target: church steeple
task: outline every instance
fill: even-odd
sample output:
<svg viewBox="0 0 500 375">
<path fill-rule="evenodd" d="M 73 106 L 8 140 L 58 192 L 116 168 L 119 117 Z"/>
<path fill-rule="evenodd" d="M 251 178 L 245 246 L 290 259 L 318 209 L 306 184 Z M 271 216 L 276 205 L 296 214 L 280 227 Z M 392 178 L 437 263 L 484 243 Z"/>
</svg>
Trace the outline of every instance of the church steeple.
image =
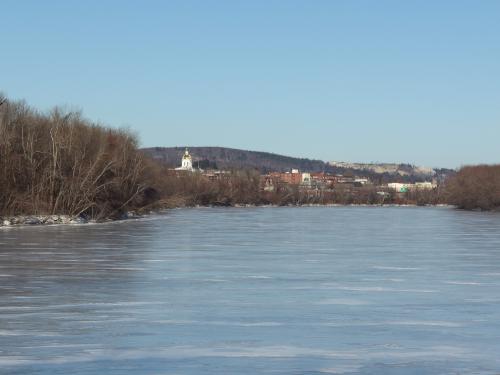
<svg viewBox="0 0 500 375">
<path fill-rule="evenodd" d="M 181 168 L 187 170 L 192 170 L 192 158 L 188 150 L 188 148 L 186 148 L 184 154 L 182 158 L 181 164 Z"/>
<path fill-rule="evenodd" d="M 189 152 L 188 148 L 186 148 L 181 160 L 181 166 L 177 168 L 174 169 L 178 170 L 187 171 L 193 172 L 194 171 L 192 163 L 192 157 Z"/>
</svg>

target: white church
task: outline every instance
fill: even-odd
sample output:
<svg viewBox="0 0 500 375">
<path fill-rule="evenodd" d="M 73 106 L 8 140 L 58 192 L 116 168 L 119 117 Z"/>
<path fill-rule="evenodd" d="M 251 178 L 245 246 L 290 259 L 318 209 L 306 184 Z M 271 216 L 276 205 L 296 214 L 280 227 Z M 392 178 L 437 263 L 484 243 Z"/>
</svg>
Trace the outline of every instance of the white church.
<svg viewBox="0 0 500 375">
<path fill-rule="evenodd" d="M 192 157 L 186 147 L 186 149 L 181 160 L 181 166 L 174 169 L 178 171 L 184 171 L 193 172 L 196 170 L 193 168 Z"/>
</svg>

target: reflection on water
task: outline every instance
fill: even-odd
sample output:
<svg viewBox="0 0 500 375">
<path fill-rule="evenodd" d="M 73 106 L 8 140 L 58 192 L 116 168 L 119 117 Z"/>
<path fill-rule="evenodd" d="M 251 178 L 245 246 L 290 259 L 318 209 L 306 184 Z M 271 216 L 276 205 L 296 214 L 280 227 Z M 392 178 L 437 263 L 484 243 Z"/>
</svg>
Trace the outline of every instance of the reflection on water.
<svg viewBox="0 0 500 375">
<path fill-rule="evenodd" d="M 444 208 L 316 207 L 310 208 L 200 209 L 175 210 L 147 219 L 100 225 L 4 228 L 0 232 L 0 373 L 10 374 L 397 374 L 500 373 L 500 215 L 462 212 Z"/>
</svg>

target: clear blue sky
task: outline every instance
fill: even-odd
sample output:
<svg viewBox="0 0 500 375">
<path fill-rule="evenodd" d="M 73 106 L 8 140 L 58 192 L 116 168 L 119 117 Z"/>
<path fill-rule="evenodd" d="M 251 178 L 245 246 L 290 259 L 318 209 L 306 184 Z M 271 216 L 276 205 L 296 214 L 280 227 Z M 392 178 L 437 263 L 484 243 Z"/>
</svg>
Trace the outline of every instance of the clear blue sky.
<svg viewBox="0 0 500 375">
<path fill-rule="evenodd" d="M 59 105 L 82 110 L 86 116 L 111 126 L 128 126 L 140 134 L 142 146 L 214 145 L 265 151 L 327 160 L 397 162 L 406 162 L 430 166 L 456 167 L 463 164 L 500 161 L 500 1 L 399 1 L 307 1 L 257 0 L 237 1 L 7 1 L 0 2 L 0 90 L 13 99 L 23 99 L 43 110 Z"/>
</svg>

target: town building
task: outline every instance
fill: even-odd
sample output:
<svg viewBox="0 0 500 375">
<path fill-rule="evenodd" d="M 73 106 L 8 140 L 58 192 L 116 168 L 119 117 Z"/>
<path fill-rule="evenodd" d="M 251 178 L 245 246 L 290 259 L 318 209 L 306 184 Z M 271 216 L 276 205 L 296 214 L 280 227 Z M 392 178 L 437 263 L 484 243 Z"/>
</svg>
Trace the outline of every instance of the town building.
<svg viewBox="0 0 500 375">
<path fill-rule="evenodd" d="M 415 188 L 418 190 L 431 190 L 437 187 L 437 185 L 435 182 L 431 182 L 425 181 L 427 182 L 416 182 L 415 184 Z"/>
<path fill-rule="evenodd" d="M 299 171 L 298 169 L 292 169 L 291 172 L 281 173 L 279 173 L 279 178 L 280 182 L 293 185 L 299 185 L 302 181 L 302 175 Z"/>
<path fill-rule="evenodd" d="M 328 189 L 333 188 L 334 185 L 339 182 L 339 179 L 343 176 L 333 175 L 328 173 L 322 172 L 315 172 L 310 174 L 311 176 L 312 181 L 314 185 L 324 189 Z"/>
<path fill-rule="evenodd" d="M 207 178 L 211 181 L 217 181 L 228 180 L 231 176 L 232 175 L 230 171 L 220 170 L 207 170 L 202 172 L 202 175 Z"/>
<path fill-rule="evenodd" d="M 412 184 L 404 183 L 388 183 L 388 188 L 393 190 L 399 193 L 405 193 L 409 191 L 410 189 L 410 185 Z"/>
<path fill-rule="evenodd" d="M 312 185 L 312 178 L 310 173 L 305 172 L 301 174 L 301 185 L 307 187 L 311 187 Z"/>
<path fill-rule="evenodd" d="M 388 188 L 393 190 L 399 193 L 405 193 L 409 191 L 422 190 L 431 190 L 437 187 L 437 184 L 434 182 L 430 182 L 427 181 L 423 182 L 417 182 L 413 184 L 409 183 L 388 183 Z"/>
<path fill-rule="evenodd" d="M 360 185 L 361 186 L 366 185 L 370 183 L 369 179 L 365 178 L 355 178 L 354 180 L 354 184 Z"/>
</svg>

